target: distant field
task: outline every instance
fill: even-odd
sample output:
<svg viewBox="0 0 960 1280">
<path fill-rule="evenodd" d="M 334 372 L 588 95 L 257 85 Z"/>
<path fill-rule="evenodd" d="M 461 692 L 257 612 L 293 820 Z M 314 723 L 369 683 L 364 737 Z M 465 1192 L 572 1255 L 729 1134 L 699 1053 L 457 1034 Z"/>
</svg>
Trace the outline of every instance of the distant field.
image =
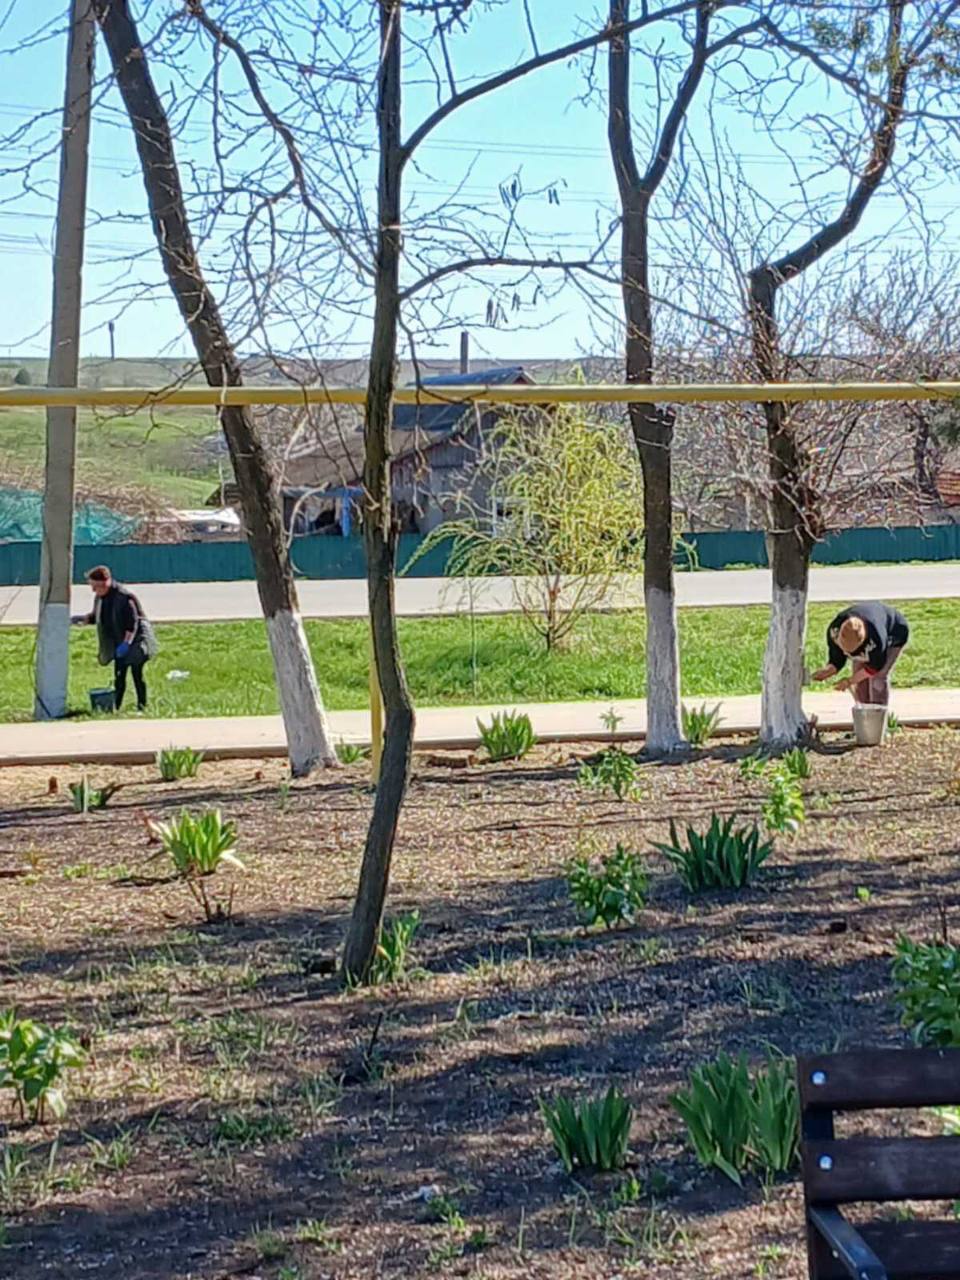
<svg viewBox="0 0 960 1280">
<path fill-rule="evenodd" d="M 109 505 L 110 496 L 142 494 L 157 503 L 189 508 L 203 505 L 218 477 L 215 460 L 196 448 L 201 440 L 218 430 L 213 412 L 194 409 L 118 416 L 82 410 L 79 417 L 78 462 L 78 490 Z M 0 408 L 0 482 L 33 488 L 42 476 L 45 449 L 45 410 Z"/>
</svg>

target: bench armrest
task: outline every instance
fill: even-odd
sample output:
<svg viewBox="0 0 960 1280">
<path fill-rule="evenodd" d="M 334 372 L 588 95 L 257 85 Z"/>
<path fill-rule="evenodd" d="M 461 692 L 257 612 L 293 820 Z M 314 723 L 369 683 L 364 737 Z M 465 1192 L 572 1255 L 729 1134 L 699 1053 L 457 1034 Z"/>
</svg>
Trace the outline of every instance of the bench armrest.
<svg viewBox="0 0 960 1280">
<path fill-rule="evenodd" d="M 822 1208 L 809 1208 L 808 1215 L 811 1223 L 854 1280 L 888 1280 L 887 1272 L 883 1264 L 864 1241 L 854 1226 L 847 1222 L 839 1210 Z"/>
</svg>

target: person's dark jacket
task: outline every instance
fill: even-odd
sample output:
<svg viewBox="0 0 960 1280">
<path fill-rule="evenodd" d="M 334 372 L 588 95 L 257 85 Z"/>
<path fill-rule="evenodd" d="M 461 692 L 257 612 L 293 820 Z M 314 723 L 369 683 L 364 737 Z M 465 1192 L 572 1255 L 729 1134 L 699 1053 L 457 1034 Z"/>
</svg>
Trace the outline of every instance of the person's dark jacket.
<svg viewBox="0 0 960 1280">
<path fill-rule="evenodd" d="M 120 584 L 113 583 L 105 595 L 96 599 L 91 620 L 97 625 L 99 648 L 99 660 L 102 665 L 108 665 L 115 660 L 117 648 L 129 633 L 133 635 L 127 660 L 131 665 L 145 660 L 142 646 L 144 613 L 135 595 Z"/>
<path fill-rule="evenodd" d="M 854 605 L 838 614 L 829 625 L 826 633 L 830 664 L 838 671 L 844 667 L 847 657 L 838 642 L 840 629 L 844 622 L 853 617 L 861 619 L 866 626 L 867 636 L 865 643 L 853 656 L 863 661 L 870 671 L 877 672 L 885 667 L 891 649 L 905 647 L 909 637 L 909 626 L 904 616 L 898 610 L 879 602 L 873 601 Z"/>
</svg>

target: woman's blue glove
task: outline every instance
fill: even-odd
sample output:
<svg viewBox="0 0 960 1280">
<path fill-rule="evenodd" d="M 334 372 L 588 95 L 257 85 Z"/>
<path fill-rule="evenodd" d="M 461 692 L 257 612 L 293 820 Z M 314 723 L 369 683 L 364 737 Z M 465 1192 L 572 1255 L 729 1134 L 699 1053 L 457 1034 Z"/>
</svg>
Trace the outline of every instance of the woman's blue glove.
<svg viewBox="0 0 960 1280">
<path fill-rule="evenodd" d="M 123 658 L 127 656 L 130 650 L 130 644 L 124 640 L 117 647 L 115 651 L 115 656 L 118 658 Z"/>
</svg>

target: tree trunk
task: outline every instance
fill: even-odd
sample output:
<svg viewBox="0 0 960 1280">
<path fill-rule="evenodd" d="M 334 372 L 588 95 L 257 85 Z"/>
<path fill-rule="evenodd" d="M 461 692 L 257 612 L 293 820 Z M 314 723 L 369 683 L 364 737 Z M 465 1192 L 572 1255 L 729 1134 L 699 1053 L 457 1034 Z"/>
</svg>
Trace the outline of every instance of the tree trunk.
<svg viewBox="0 0 960 1280">
<path fill-rule="evenodd" d="M 781 401 L 764 404 L 771 492 L 768 543 L 772 574 L 771 618 L 763 671 L 761 742 L 771 747 L 789 746 L 806 736 L 810 729 L 802 711 L 803 660 L 809 563 L 813 545 L 824 531 L 818 497 L 810 488 L 786 407 Z M 795 279 L 855 231 L 869 203 L 882 182 L 892 160 L 911 66 L 919 59 L 902 55 L 902 29 L 907 0 L 887 0 L 887 90 L 871 139 L 870 154 L 838 217 L 815 230 L 800 246 L 771 263 L 754 268 L 749 277 L 749 316 L 754 357 L 761 380 L 770 383 L 784 376 L 776 315 L 777 290 L 786 282 Z"/>
<path fill-rule="evenodd" d="M 626 331 L 625 352 L 625 381 L 647 386 L 653 381 L 653 321 L 649 285 L 649 204 L 666 171 L 681 123 L 702 75 L 710 8 L 706 5 L 699 14 L 695 52 L 655 144 L 653 160 L 644 174 L 640 172 L 634 152 L 630 108 L 630 35 L 610 40 L 608 60 L 609 93 L 608 142 L 620 193 L 622 213 L 621 250 L 622 291 Z M 652 755 L 667 755 L 685 747 L 681 719 L 679 650 L 674 586 L 672 468 L 673 415 L 644 400 L 629 405 L 630 422 L 643 473 L 644 537 L 644 590 L 646 621 L 647 752 Z M 631 0 L 610 0 L 609 21 L 614 28 L 630 21 Z"/>
<path fill-rule="evenodd" d="M 647 699 L 647 752 L 654 755 L 668 754 L 684 748 L 680 693 L 680 665 L 673 563 L 672 448 L 673 425 L 671 413 L 655 406 L 632 406 L 632 425 L 639 452 L 643 476 L 644 526 L 644 589 L 646 624 Z"/>
<path fill-rule="evenodd" d="M 638 402 L 629 404 L 631 426 L 643 474 L 644 540 L 644 592 L 646 624 L 647 753 L 664 756 L 685 746 L 681 724 L 679 654 L 673 564 L 672 445 L 673 415 L 651 403 Z M 622 229 L 623 299 L 627 327 L 625 359 L 626 382 L 648 385 L 652 382 L 652 320 L 648 283 L 648 227 L 646 199 L 625 203 Z"/>
<path fill-rule="evenodd" d="M 367 835 L 356 899 L 343 955 L 342 974 L 346 981 L 365 980 L 378 944 L 399 817 L 408 782 L 414 731 L 414 714 L 400 656 L 395 613 L 396 538 L 392 518 L 390 446 L 396 371 L 401 245 L 401 20 L 402 0 L 379 0 L 381 47 L 378 81 L 378 126 L 380 161 L 378 188 L 378 239 L 375 311 L 364 428 L 366 509 L 364 523 L 370 618 L 375 658 L 385 715 L 384 749 L 373 811 Z"/>
<path fill-rule="evenodd" d="M 300 615 L 293 573 L 284 535 L 282 507 L 277 478 L 250 411 L 244 407 L 225 407 L 219 412 L 237 483 L 275 670 L 292 774 L 303 777 L 318 765 L 336 766 L 337 758 L 324 711 Z M 154 231 L 167 277 L 210 386 L 240 386 L 242 381 L 240 366 L 213 296 L 204 279 L 190 230 L 169 122 L 150 75 L 147 58 L 125 0 L 94 0 L 96 15 L 105 37 L 117 83 L 135 136 Z"/>
<path fill-rule="evenodd" d="M 783 401 L 764 404 L 771 488 L 767 541 L 772 580 L 771 613 L 763 664 L 760 741 L 774 750 L 792 746 L 808 737 L 809 725 L 802 706 L 805 634 L 810 557 L 816 534 L 808 522 L 814 518 L 815 504 L 804 488 L 802 466 Z M 776 381 L 779 374 L 779 336 L 775 319 L 776 279 L 772 272 L 763 269 L 751 276 L 751 330 L 755 358 L 762 381 Z"/>
</svg>

